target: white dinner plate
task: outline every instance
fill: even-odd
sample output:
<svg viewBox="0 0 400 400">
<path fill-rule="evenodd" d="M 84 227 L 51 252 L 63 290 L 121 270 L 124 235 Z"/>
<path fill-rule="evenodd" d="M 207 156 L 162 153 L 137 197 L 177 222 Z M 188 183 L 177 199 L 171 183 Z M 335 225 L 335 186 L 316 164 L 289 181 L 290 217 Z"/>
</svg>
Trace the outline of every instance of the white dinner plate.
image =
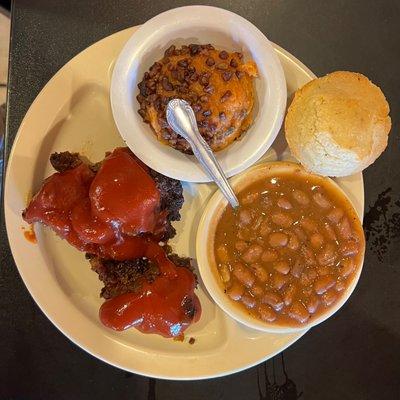
<svg viewBox="0 0 400 400">
<path fill-rule="evenodd" d="M 293 334 L 268 334 L 248 329 L 237 323 L 221 311 L 212 301 L 201 285 L 197 290 L 203 311 L 200 321 L 187 329 L 184 342 L 168 340 L 156 335 L 145 335 L 133 329 L 120 333 L 107 329 L 98 320 L 98 311 L 102 301 L 99 296 L 101 285 L 83 255 L 41 225 L 34 226 L 39 244 L 32 244 L 23 237 L 21 212 L 26 206 L 28 197 L 38 190 L 44 178 L 53 172 L 48 159 L 52 152 L 67 150 L 79 152 L 94 161 L 102 159 L 105 152 L 123 144 L 114 124 L 109 99 L 110 80 L 114 62 L 122 48 L 136 28 L 130 28 L 99 41 L 69 61 L 46 85 L 32 104 L 19 129 L 9 159 L 5 185 L 5 209 L 6 225 L 11 249 L 22 279 L 36 302 L 54 325 L 76 344 L 98 358 L 108 363 L 131 372 L 154 377 L 184 380 L 216 377 L 243 370 L 277 354 L 301 337 L 305 332 Z M 184 184 L 185 203 L 182 211 L 183 219 L 175 225 L 178 233 L 172 244 L 178 254 L 194 257 L 196 228 L 204 206 L 214 187 L 209 184 Z M 285 72 L 289 96 L 298 88 L 314 77 L 311 71 L 296 59 L 278 46 L 275 46 Z M 362 174 L 337 180 L 349 196 L 361 217 L 364 203 Z M 281 132 L 273 146 L 266 155 L 266 159 L 286 158 L 286 145 Z M 192 346 L 188 341 L 190 337 L 196 338 Z"/>
</svg>

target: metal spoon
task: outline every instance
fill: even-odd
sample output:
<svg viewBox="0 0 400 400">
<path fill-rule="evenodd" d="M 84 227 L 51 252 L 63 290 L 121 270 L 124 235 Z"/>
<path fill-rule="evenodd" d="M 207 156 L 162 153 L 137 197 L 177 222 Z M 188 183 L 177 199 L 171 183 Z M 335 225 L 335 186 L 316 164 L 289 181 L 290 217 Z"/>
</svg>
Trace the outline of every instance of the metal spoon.
<svg viewBox="0 0 400 400">
<path fill-rule="evenodd" d="M 195 117 L 195 115 L 189 103 L 181 99 L 173 99 L 167 104 L 166 115 L 169 126 L 178 134 L 187 140 L 191 146 L 194 154 L 208 175 L 218 186 L 227 200 L 233 208 L 237 208 L 239 204 L 238 200 L 229 183 L 221 167 L 215 157 L 211 149 L 200 134 Z"/>
</svg>

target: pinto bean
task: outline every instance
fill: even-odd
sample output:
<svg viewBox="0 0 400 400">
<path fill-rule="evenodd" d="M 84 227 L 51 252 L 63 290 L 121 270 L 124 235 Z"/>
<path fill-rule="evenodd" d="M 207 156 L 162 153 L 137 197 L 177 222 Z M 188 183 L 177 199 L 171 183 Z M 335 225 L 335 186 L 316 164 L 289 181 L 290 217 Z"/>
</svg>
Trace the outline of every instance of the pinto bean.
<svg viewBox="0 0 400 400">
<path fill-rule="evenodd" d="M 278 207 L 279 207 L 286 210 L 292 209 L 292 205 L 288 199 L 284 197 L 280 197 L 277 202 Z"/>
<path fill-rule="evenodd" d="M 279 311 L 283 308 L 284 304 L 282 297 L 278 294 L 271 291 L 267 291 L 264 295 L 262 299 L 262 302 L 271 306 L 272 307 L 277 311 Z"/>
<path fill-rule="evenodd" d="M 317 258 L 319 265 L 329 265 L 334 263 L 336 259 L 337 255 L 336 249 L 334 244 L 332 243 L 327 243 L 322 250 L 318 253 Z"/>
<path fill-rule="evenodd" d="M 289 273 L 290 269 L 290 266 L 288 262 L 284 260 L 282 260 L 274 263 L 273 266 L 274 270 L 280 273 L 285 275 Z"/>
<path fill-rule="evenodd" d="M 317 223 L 309 217 L 304 217 L 300 222 L 301 227 L 304 228 L 307 232 L 312 233 L 317 231 Z"/>
<path fill-rule="evenodd" d="M 307 272 L 307 276 L 310 281 L 314 281 L 317 277 L 318 276 L 317 272 L 314 268 L 310 267 L 312 268 L 308 268 L 306 274 Z"/>
<path fill-rule="evenodd" d="M 341 292 L 342 291 L 345 289 L 346 289 L 346 282 L 344 280 L 340 279 L 338 279 L 335 285 L 335 289 L 337 292 Z"/>
<path fill-rule="evenodd" d="M 349 240 L 340 244 L 339 249 L 342 255 L 346 257 L 353 257 L 357 254 L 359 250 L 359 246 L 357 242 L 354 240 Z"/>
<path fill-rule="evenodd" d="M 268 210 L 273 204 L 272 200 L 271 199 L 268 195 L 263 195 L 262 200 L 261 198 L 261 203 L 262 207 L 264 210 Z"/>
<path fill-rule="evenodd" d="M 272 214 L 271 219 L 275 224 L 281 227 L 288 228 L 292 225 L 293 221 L 291 217 L 289 215 L 279 212 L 278 213 Z"/>
<path fill-rule="evenodd" d="M 331 203 L 325 195 L 319 192 L 317 192 L 313 194 L 313 199 L 316 204 L 320 207 L 326 209 L 331 207 Z"/>
<path fill-rule="evenodd" d="M 248 247 L 248 243 L 242 240 L 240 240 L 235 243 L 235 249 L 239 251 L 239 252 L 243 252 Z"/>
<path fill-rule="evenodd" d="M 301 242 L 305 242 L 307 240 L 307 236 L 303 230 L 298 226 L 297 225 L 294 229 L 294 231 L 297 236 Z"/>
<path fill-rule="evenodd" d="M 259 260 L 263 252 L 263 248 L 260 245 L 256 244 L 251 244 L 245 251 L 241 256 L 242 260 L 246 262 L 247 263 L 253 263 Z"/>
<path fill-rule="evenodd" d="M 233 275 L 236 277 L 238 281 L 247 287 L 251 287 L 254 283 L 255 282 L 255 278 L 252 272 L 245 266 L 241 263 L 240 262 L 236 262 L 233 266 Z"/>
<path fill-rule="evenodd" d="M 337 229 L 338 235 L 343 239 L 350 239 L 352 234 L 351 226 L 347 217 L 343 217 L 339 223 L 338 222 Z"/>
<path fill-rule="evenodd" d="M 340 221 L 344 214 L 344 211 L 340 208 L 333 208 L 327 215 L 327 219 L 332 223 L 336 224 Z"/>
<path fill-rule="evenodd" d="M 289 234 L 289 241 L 287 247 L 292 250 L 294 251 L 298 250 L 300 246 L 300 242 L 296 234 L 292 232 L 290 233 Z"/>
<path fill-rule="evenodd" d="M 305 323 L 310 317 L 310 315 L 308 311 L 305 307 L 300 301 L 295 301 L 292 305 L 289 310 L 288 315 L 292 318 L 301 323 Z"/>
<path fill-rule="evenodd" d="M 295 261 L 291 270 L 291 274 L 296 278 L 298 278 L 301 276 L 302 272 L 305 267 L 305 264 L 303 260 L 299 257 L 298 256 L 295 260 Z"/>
<path fill-rule="evenodd" d="M 227 249 L 224 245 L 220 245 L 216 250 L 217 256 L 218 257 L 220 262 L 225 263 L 229 262 L 229 254 Z"/>
<path fill-rule="evenodd" d="M 345 278 L 352 274 L 354 271 L 356 266 L 354 260 L 350 258 L 346 258 L 342 260 L 339 267 L 339 273 L 341 277 Z"/>
<path fill-rule="evenodd" d="M 260 197 L 260 193 L 258 192 L 251 192 L 242 197 L 241 202 L 242 205 L 249 205 L 253 203 Z"/>
<path fill-rule="evenodd" d="M 274 232 L 269 235 L 269 242 L 270 246 L 275 248 L 280 247 L 284 247 L 287 245 L 288 241 L 288 236 L 285 234 L 281 232 Z"/>
<path fill-rule="evenodd" d="M 323 294 L 324 293 L 335 285 L 336 282 L 333 276 L 327 275 L 325 276 L 320 277 L 315 281 L 314 286 L 314 291 L 319 295 Z"/>
<path fill-rule="evenodd" d="M 259 232 L 262 237 L 266 237 L 267 236 L 271 233 L 272 229 L 270 225 L 268 220 L 265 219 L 261 224 L 260 227 Z"/>
<path fill-rule="evenodd" d="M 237 238 L 244 241 L 249 241 L 253 239 L 253 234 L 249 229 L 245 228 L 242 228 L 238 230 L 237 234 Z"/>
<path fill-rule="evenodd" d="M 307 299 L 306 304 L 307 309 L 310 314 L 314 314 L 317 310 L 319 306 L 320 302 L 319 298 L 315 295 L 312 295 Z"/>
<path fill-rule="evenodd" d="M 252 296 L 244 294 L 241 298 L 241 302 L 245 305 L 246 308 L 250 309 L 254 308 L 257 304 L 257 302 Z"/>
<path fill-rule="evenodd" d="M 260 286 L 256 285 L 254 285 L 250 290 L 253 295 L 257 297 L 261 297 L 264 293 L 264 289 Z"/>
<path fill-rule="evenodd" d="M 277 317 L 277 316 L 273 309 L 269 306 L 264 304 L 260 304 L 257 310 L 261 319 L 267 322 L 273 322 Z"/>
<path fill-rule="evenodd" d="M 235 301 L 239 301 L 241 298 L 244 292 L 244 288 L 240 283 L 236 282 L 234 282 L 231 287 L 227 290 L 227 293 L 230 298 Z"/>
<path fill-rule="evenodd" d="M 265 242 L 262 238 L 258 237 L 256 239 L 256 243 L 263 247 L 265 246 Z"/>
<path fill-rule="evenodd" d="M 293 325 L 301 326 L 312 317 L 319 316 L 346 293 L 349 282 L 357 271 L 358 260 L 363 243 L 352 215 L 341 200 L 331 195 L 326 187 L 310 176 L 307 181 L 301 182 L 302 177 L 294 176 L 287 180 L 282 178 L 263 180 L 238 194 L 241 205 L 237 212 L 228 211 L 222 215 L 216 234 L 215 256 L 221 281 L 230 297 L 239 301 L 254 315 L 268 322 L 274 321 L 280 324 L 290 319 Z M 208 109 L 205 103 L 201 103 L 199 98 L 193 103 L 202 105 L 202 112 Z M 230 82 L 238 81 L 233 73 Z M 226 60 L 229 71 L 231 57 Z M 218 119 L 219 111 L 211 113 Z M 214 69 L 221 60 L 208 69 Z M 219 71 L 220 81 L 224 71 Z"/>
<path fill-rule="evenodd" d="M 296 202 L 303 206 L 304 206 L 308 205 L 310 201 L 309 198 L 306 193 L 298 189 L 294 189 L 292 193 L 292 197 L 296 200 Z"/>
<path fill-rule="evenodd" d="M 222 264 L 218 267 L 219 273 L 223 282 L 225 283 L 229 282 L 231 278 L 229 269 L 227 265 L 226 264 Z"/>
<path fill-rule="evenodd" d="M 326 224 L 324 225 L 325 235 L 328 239 L 329 240 L 334 241 L 338 240 L 337 239 L 334 229 L 328 224 Z"/>
<path fill-rule="evenodd" d="M 329 275 L 331 272 L 331 267 L 327 265 L 322 265 L 324 266 L 319 266 L 317 267 L 318 275 L 322 276 L 327 275 Z"/>
<path fill-rule="evenodd" d="M 313 233 L 310 237 L 310 241 L 311 245 L 314 249 L 318 249 L 319 248 L 323 245 L 324 241 L 324 238 L 320 233 L 316 232 L 317 233 Z"/>
<path fill-rule="evenodd" d="M 337 294 L 334 290 L 329 290 L 322 295 L 322 300 L 326 306 L 329 306 L 333 304 L 336 300 L 338 295 Z"/>
<path fill-rule="evenodd" d="M 304 245 L 303 244 L 300 250 L 300 253 L 303 255 L 305 264 L 311 266 L 309 265 L 313 265 L 316 263 L 315 256 L 313 252 L 308 246 Z"/>
<path fill-rule="evenodd" d="M 305 287 L 310 285 L 312 282 L 309 278 L 307 272 L 303 272 L 300 277 L 299 280 L 301 285 Z"/>
<path fill-rule="evenodd" d="M 289 281 L 289 277 L 280 273 L 274 273 L 272 277 L 271 286 L 276 290 L 281 290 Z"/>
<path fill-rule="evenodd" d="M 269 275 L 265 268 L 260 264 L 258 263 L 254 263 L 250 266 L 258 280 L 262 283 L 264 283 L 268 281 Z"/>
<path fill-rule="evenodd" d="M 251 227 L 252 230 L 254 231 L 258 231 L 262 222 L 263 222 L 264 218 L 261 216 L 259 216 L 254 222 Z"/>
<path fill-rule="evenodd" d="M 278 258 L 278 254 L 275 250 L 269 249 L 268 249 L 264 251 L 261 257 L 261 260 L 264 262 L 272 262 L 277 260 Z"/>
<path fill-rule="evenodd" d="M 295 295 L 297 290 L 295 285 L 290 284 L 286 289 L 284 293 L 283 298 L 284 303 L 286 306 L 290 306 L 293 302 L 294 298 Z"/>
<path fill-rule="evenodd" d="M 242 209 L 241 211 L 240 209 L 239 216 L 240 226 L 246 226 L 250 224 L 251 224 L 253 218 L 252 217 L 250 210 L 246 209 Z"/>
</svg>

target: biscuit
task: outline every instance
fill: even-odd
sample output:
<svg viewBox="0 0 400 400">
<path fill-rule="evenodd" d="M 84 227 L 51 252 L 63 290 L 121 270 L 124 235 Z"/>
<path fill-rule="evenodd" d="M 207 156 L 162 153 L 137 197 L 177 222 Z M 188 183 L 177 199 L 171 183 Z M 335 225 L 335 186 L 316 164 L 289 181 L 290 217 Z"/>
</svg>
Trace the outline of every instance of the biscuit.
<svg viewBox="0 0 400 400">
<path fill-rule="evenodd" d="M 311 81 L 296 92 L 285 119 L 285 134 L 291 152 L 309 171 L 326 176 L 347 176 L 363 170 L 375 161 L 387 146 L 388 136 L 391 126 L 391 120 L 389 116 L 389 106 L 381 90 L 362 74 L 344 71 L 339 71 Z"/>
</svg>

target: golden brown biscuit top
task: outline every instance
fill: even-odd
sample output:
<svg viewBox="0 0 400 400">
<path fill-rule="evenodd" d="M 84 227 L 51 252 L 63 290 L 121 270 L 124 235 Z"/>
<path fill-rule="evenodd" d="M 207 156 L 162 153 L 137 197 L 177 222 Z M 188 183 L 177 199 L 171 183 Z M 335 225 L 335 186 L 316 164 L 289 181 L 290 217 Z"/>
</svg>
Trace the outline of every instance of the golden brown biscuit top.
<svg viewBox="0 0 400 400">
<path fill-rule="evenodd" d="M 257 68 L 253 61 L 243 62 L 243 55 L 239 53 L 229 53 L 224 50 L 218 51 L 211 45 L 197 45 L 193 44 L 176 49 L 173 45 L 167 49 L 163 58 L 159 61 L 154 63 L 138 86 L 141 93 L 137 96 L 140 105 L 139 114 L 143 117 L 144 121 L 150 124 L 159 140 L 185 153 L 190 153 L 191 149 L 186 140 L 176 135 L 168 126 L 165 115 L 165 107 L 172 98 L 180 98 L 189 102 L 194 110 L 199 127 L 199 131 L 214 151 L 221 150 L 238 137 L 251 124 L 251 114 L 254 102 L 254 91 L 252 79 L 257 75 Z"/>
</svg>

